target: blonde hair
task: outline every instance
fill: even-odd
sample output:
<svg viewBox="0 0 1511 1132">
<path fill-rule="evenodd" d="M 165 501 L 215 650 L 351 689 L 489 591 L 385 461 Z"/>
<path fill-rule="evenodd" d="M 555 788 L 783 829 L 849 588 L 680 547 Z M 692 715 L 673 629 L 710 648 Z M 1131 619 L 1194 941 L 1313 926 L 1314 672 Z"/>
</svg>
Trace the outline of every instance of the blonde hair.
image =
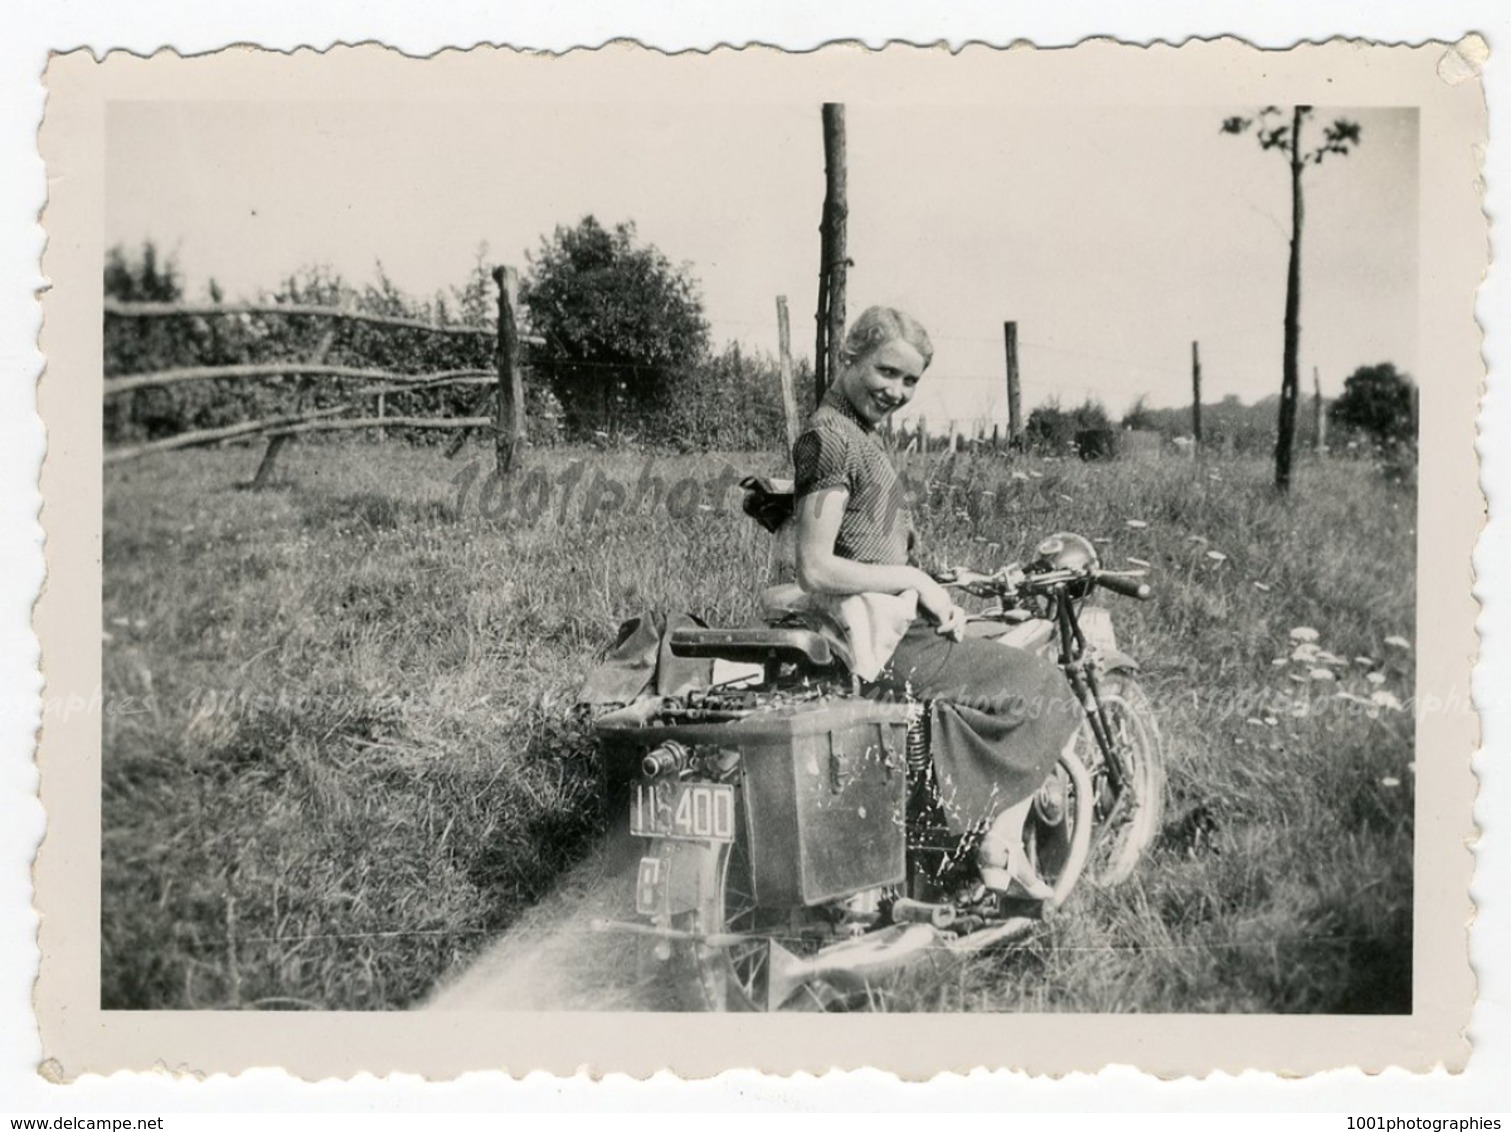
<svg viewBox="0 0 1511 1132">
<path fill-rule="evenodd" d="M 849 327 L 841 353 L 842 360 L 847 364 L 852 364 L 892 341 L 902 339 L 919 352 L 926 369 L 932 360 L 933 347 L 927 332 L 918 321 L 906 313 L 891 307 L 873 306 L 866 309 Z"/>
</svg>

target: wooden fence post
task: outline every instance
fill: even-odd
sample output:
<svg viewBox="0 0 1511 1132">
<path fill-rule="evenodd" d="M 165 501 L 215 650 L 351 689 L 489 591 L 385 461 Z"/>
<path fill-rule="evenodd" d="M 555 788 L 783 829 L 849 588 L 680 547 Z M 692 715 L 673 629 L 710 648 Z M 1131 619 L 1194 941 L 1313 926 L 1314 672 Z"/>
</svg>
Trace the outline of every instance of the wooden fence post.
<svg viewBox="0 0 1511 1132">
<path fill-rule="evenodd" d="M 1314 365 L 1313 369 L 1314 389 L 1314 449 L 1319 455 L 1326 451 L 1326 440 L 1325 436 L 1326 422 L 1323 400 L 1320 387 L 1320 379 L 1318 367 Z"/>
<path fill-rule="evenodd" d="M 1193 437 L 1195 444 L 1199 447 L 1203 441 L 1201 407 L 1202 407 L 1201 368 L 1199 354 L 1199 345 L 1197 341 L 1192 341 L 1192 371 L 1193 393 L 1192 418 Z"/>
<path fill-rule="evenodd" d="M 826 177 L 826 189 L 821 222 L 821 257 L 815 362 L 815 407 L 819 404 L 837 373 L 846 319 L 847 235 L 847 184 L 844 104 L 826 103 L 821 107 Z"/>
<path fill-rule="evenodd" d="M 789 316 L 787 298 L 783 295 L 776 298 L 778 325 L 779 349 L 779 375 L 789 457 L 794 447 L 800 431 L 800 422 L 797 408 L 791 352 Z"/>
<path fill-rule="evenodd" d="M 495 268 L 493 275 L 499 289 L 497 351 L 498 387 L 495 428 L 497 470 L 501 477 L 506 476 L 517 466 L 526 437 L 526 426 L 523 382 L 519 363 L 518 300 L 518 271 L 509 265 Z"/>
<path fill-rule="evenodd" d="M 1016 321 L 1005 321 L 1003 325 L 1006 365 L 1007 396 L 1009 417 L 1008 442 L 1010 448 L 1020 444 L 1023 432 L 1017 329 Z"/>
<path fill-rule="evenodd" d="M 291 438 L 290 434 L 275 434 L 270 436 L 268 444 L 250 485 L 251 489 L 260 491 L 267 487 L 274 473 L 277 460 L 283 449 Z M 317 344 L 310 364 L 323 365 L 335 341 L 335 327 L 331 326 L 325 330 Z M 296 414 L 303 411 L 307 379 L 300 376 L 296 405 Z"/>
</svg>

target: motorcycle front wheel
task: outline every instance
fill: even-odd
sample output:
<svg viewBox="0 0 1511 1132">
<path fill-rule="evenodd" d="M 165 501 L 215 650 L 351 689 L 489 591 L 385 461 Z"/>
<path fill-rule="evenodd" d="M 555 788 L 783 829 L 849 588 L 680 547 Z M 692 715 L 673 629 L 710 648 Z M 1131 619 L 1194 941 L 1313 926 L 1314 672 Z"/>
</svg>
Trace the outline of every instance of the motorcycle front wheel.
<svg viewBox="0 0 1511 1132">
<path fill-rule="evenodd" d="M 1084 876 L 1093 884 L 1105 888 L 1127 881 L 1160 832 L 1164 805 L 1165 771 L 1162 741 L 1152 706 L 1141 685 L 1128 672 L 1103 673 L 1100 682 L 1100 697 L 1112 734 L 1129 773 L 1120 790 L 1113 784 L 1111 769 L 1088 725 L 1081 744 L 1093 787 L 1095 830 Z"/>
</svg>

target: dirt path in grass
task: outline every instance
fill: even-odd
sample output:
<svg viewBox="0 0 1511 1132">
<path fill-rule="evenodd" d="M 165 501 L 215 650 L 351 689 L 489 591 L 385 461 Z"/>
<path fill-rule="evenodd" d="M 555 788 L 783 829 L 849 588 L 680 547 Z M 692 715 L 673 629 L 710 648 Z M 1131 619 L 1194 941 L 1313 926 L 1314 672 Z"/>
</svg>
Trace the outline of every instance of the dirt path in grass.
<svg viewBox="0 0 1511 1132">
<path fill-rule="evenodd" d="M 593 919 L 633 919 L 633 884 L 638 857 L 632 840 L 625 831 L 607 838 L 589 857 L 565 875 L 553 893 L 536 905 L 466 971 L 440 985 L 423 1005 L 426 1010 L 591 1010 L 595 1011 L 670 1010 L 678 1006 L 662 967 L 636 937 L 592 931 Z"/>
</svg>

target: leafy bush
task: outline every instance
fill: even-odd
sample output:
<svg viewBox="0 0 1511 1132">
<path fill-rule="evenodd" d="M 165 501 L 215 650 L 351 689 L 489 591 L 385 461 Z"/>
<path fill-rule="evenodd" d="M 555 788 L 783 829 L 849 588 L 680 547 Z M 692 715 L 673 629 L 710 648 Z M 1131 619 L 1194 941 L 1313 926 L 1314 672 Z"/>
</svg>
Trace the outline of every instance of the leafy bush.
<svg viewBox="0 0 1511 1132">
<path fill-rule="evenodd" d="M 1089 398 L 1072 410 L 1063 410 L 1057 398 L 1052 398 L 1031 412 L 1025 428 L 1025 440 L 1030 450 L 1041 455 L 1068 455 L 1076 450 L 1077 434 L 1084 432 L 1103 432 L 1111 429 L 1111 423 L 1103 405 L 1099 401 Z"/>
<path fill-rule="evenodd" d="M 1346 381 L 1343 394 L 1329 407 L 1329 423 L 1346 435 L 1366 438 L 1383 452 L 1414 446 L 1416 433 L 1413 384 L 1407 375 L 1399 373 L 1393 364 L 1388 362 L 1358 368 Z"/>
<path fill-rule="evenodd" d="M 520 290 L 533 330 L 547 341 L 535 370 L 564 406 L 567 435 L 584 438 L 596 431 L 624 432 L 628 422 L 669 410 L 685 399 L 682 381 L 701 367 L 708 353 L 708 331 L 696 285 L 686 265 L 676 267 L 653 245 L 638 243 L 633 222 L 623 222 L 608 231 L 590 214 L 572 228 L 558 226 L 529 259 L 530 268 Z"/>
</svg>

